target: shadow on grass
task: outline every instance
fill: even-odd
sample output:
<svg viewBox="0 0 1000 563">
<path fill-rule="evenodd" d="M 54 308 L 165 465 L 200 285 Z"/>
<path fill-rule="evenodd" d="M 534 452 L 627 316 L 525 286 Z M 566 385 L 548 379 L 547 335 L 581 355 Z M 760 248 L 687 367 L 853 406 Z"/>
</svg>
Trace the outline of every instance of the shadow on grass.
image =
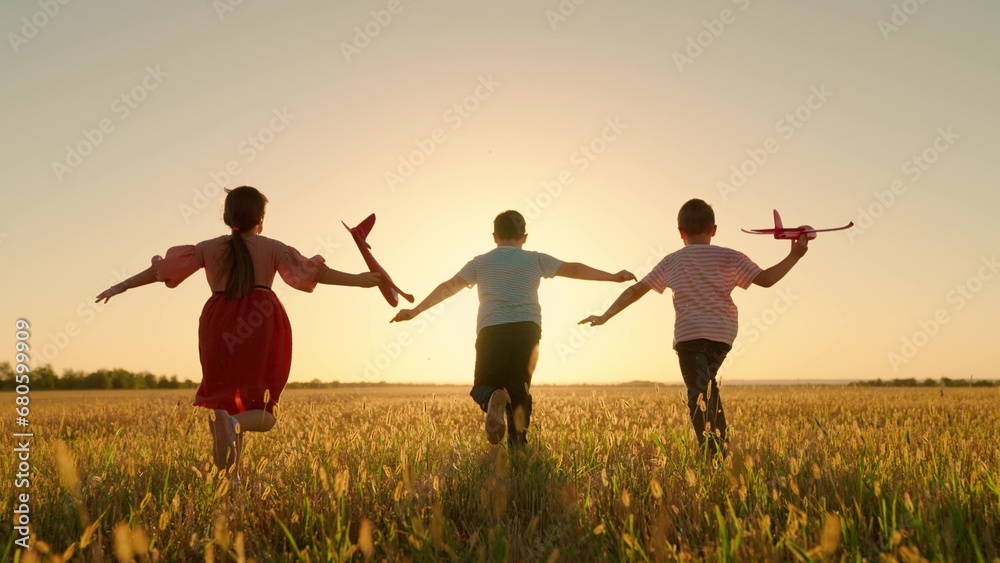
<svg viewBox="0 0 1000 563">
<path fill-rule="evenodd" d="M 442 493 L 443 517 L 450 529 L 445 533 L 456 552 L 471 554 L 475 559 L 492 561 L 545 560 L 556 550 L 579 541 L 585 533 L 577 507 L 579 494 L 567 477 L 557 466 L 557 461 L 543 444 L 534 442 L 526 446 L 509 449 L 505 446 L 489 447 L 477 455 L 468 456 L 458 463 L 452 478 Z"/>
</svg>

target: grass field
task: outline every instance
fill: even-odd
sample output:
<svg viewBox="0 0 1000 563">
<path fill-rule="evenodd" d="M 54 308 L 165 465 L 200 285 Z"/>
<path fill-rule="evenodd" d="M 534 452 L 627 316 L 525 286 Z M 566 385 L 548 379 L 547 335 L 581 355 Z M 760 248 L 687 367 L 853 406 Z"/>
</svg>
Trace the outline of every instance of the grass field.
<svg viewBox="0 0 1000 563">
<path fill-rule="evenodd" d="M 530 445 L 522 452 L 486 444 L 480 412 L 461 387 L 286 391 L 275 430 L 248 438 L 241 491 L 229 490 L 228 481 L 213 474 L 206 411 L 189 406 L 193 392 L 36 392 L 32 396 L 31 518 L 37 541 L 32 552 L 16 551 L 11 537 L 2 548 L 4 560 L 149 560 L 326 561 L 352 558 L 479 561 L 702 560 L 997 561 L 1000 556 L 1000 389 L 860 389 L 841 387 L 723 387 L 723 395 L 731 427 L 732 455 L 722 464 L 707 463 L 697 455 L 680 387 L 536 388 Z M 3 475 L 14 476 L 14 456 L 2 456 Z M 5 436 L 15 432 L 12 413 L 0 421 Z M 10 516 L 14 497 L 5 493 L 0 508 Z M 13 406 L 13 394 L 2 394 L 0 400 Z"/>
</svg>

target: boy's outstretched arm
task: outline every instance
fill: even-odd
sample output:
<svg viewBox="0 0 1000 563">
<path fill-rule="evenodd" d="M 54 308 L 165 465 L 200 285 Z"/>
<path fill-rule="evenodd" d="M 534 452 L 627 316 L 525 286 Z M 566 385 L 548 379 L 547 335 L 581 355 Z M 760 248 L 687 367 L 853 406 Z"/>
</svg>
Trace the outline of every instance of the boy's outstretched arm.
<svg viewBox="0 0 1000 563">
<path fill-rule="evenodd" d="M 124 292 L 129 289 L 151 284 L 156 282 L 155 275 L 152 266 L 136 275 L 129 278 L 107 289 L 97 296 L 95 302 L 99 302 L 103 299 L 106 304 L 113 296 Z"/>
<path fill-rule="evenodd" d="M 789 255 L 781 261 L 773 266 L 759 273 L 754 279 L 752 283 L 764 287 L 770 287 L 782 279 L 801 258 L 805 255 L 808 250 L 808 237 L 803 234 L 799 238 L 792 242 L 791 249 Z"/>
<path fill-rule="evenodd" d="M 585 324 L 589 323 L 593 326 L 598 326 L 603 324 L 646 294 L 650 289 L 649 285 L 639 282 L 626 289 L 604 314 L 597 316 L 591 316 L 579 322 L 578 324 Z"/>
<path fill-rule="evenodd" d="M 470 284 L 457 275 L 451 279 L 440 284 L 422 301 L 414 309 L 401 309 L 390 322 L 399 322 L 411 320 L 423 312 L 454 295 Z"/>
<path fill-rule="evenodd" d="M 600 281 L 623 282 L 637 279 L 631 272 L 624 270 L 614 274 L 593 268 L 581 263 L 575 263 L 567 262 L 562 264 L 556 272 L 554 276 L 591 281 Z"/>
</svg>

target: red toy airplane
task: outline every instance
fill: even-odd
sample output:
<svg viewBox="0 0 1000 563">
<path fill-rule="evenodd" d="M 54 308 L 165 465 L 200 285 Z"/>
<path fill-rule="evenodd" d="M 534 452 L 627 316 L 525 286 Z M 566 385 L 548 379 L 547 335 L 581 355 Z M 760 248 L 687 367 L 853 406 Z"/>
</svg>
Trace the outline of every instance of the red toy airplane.
<svg viewBox="0 0 1000 563">
<path fill-rule="evenodd" d="M 410 303 L 414 302 L 414 297 L 400 290 L 392 281 L 389 275 L 377 262 L 371 252 L 371 247 L 365 240 L 373 228 L 376 219 L 375 214 L 372 214 L 352 229 L 342 222 L 346 229 L 350 232 L 362 255 L 370 271 L 380 273 L 384 280 L 378 286 L 385 299 L 392 307 L 396 307 L 398 303 L 398 295 L 402 295 Z"/>
<path fill-rule="evenodd" d="M 810 226 L 806 225 L 800 226 L 796 228 L 784 228 L 777 210 L 773 210 L 775 227 L 772 229 L 755 229 L 751 230 L 741 229 L 743 232 L 751 234 L 773 234 L 775 239 L 797 240 L 803 234 L 807 235 L 807 239 L 811 240 L 816 238 L 816 233 L 843 230 L 851 227 L 855 224 L 852 222 L 845 226 L 831 229 L 814 229 Z"/>
</svg>

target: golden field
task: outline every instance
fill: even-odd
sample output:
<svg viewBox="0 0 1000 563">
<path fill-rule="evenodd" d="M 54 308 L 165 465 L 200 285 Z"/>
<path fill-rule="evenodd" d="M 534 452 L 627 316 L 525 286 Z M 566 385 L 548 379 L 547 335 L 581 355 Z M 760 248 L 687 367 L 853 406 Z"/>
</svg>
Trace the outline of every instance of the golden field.
<svg viewBox="0 0 1000 563">
<path fill-rule="evenodd" d="M 513 451 L 486 443 L 482 415 L 463 387 L 380 387 L 285 391 L 274 431 L 250 435 L 243 462 L 242 488 L 235 490 L 213 470 L 206 411 L 189 406 L 193 391 L 32 392 L 31 515 L 35 548 L 30 551 L 16 550 L 11 536 L 1 548 L 5 560 L 317 561 L 356 560 L 562 561 L 621 560 L 816 561 L 997 561 L 1000 556 L 1000 388 L 722 387 L 730 427 L 731 455 L 720 464 L 699 457 L 687 418 L 683 388 L 650 385 L 625 387 L 537 387 L 528 448 Z M 15 457 L 9 453 L 0 462 L 6 480 L 16 473 Z M 0 420 L 5 436 L 17 431 L 12 414 Z M 13 495 L 1 496 L 3 513 L 13 513 Z M 3 393 L 0 399 L 13 406 L 13 394 Z"/>
</svg>

